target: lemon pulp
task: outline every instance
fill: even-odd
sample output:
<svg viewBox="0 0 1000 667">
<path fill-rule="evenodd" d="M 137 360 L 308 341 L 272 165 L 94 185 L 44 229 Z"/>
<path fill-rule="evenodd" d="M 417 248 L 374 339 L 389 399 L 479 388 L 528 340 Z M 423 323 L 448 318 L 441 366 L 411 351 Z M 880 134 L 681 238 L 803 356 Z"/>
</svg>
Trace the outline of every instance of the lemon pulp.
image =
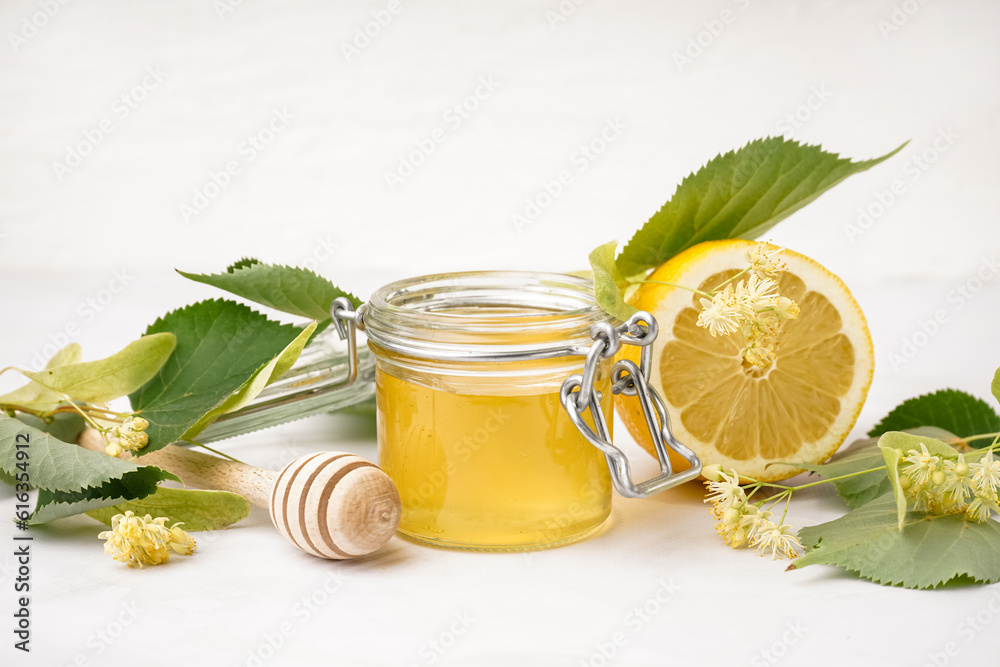
<svg viewBox="0 0 1000 667">
<path fill-rule="evenodd" d="M 654 384 L 667 403 L 675 434 L 699 454 L 705 464 L 717 463 L 753 478 L 772 481 L 800 472 L 794 467 L 770 464 L 781 461 L 821 462 L 834 453 L 853 426 L 871 381 L 873 362 L 870 337 L 861 311 L 842 282 L 812 260 L 787 250 L 781 256 L 790 266 L 779 278 L 779 293 L 796 301 L 801 310 L 797 319 L 785 322 L 775 362 L 763 370 L 741 361 L 742 334 L 715 337 L 696 323 L 701 307 L 697 297 L 682 289 L 656 284 L 643 285 L 630 301 L 638 308 L 653 311 L 661 325 L 660 337 L 654 345 Z M 705 243 L 682 253 L 653 273 L 649 280 L 691 285 L 707 292 L 747 266 L 743 254 L 752 244 L 743 240 Z M 632 435 L 648 449 L 652 449 L 637 408 L 625 402 L 618 410 Z M 624 356 L 636 356 L 627 347 Z"/>
</svg>

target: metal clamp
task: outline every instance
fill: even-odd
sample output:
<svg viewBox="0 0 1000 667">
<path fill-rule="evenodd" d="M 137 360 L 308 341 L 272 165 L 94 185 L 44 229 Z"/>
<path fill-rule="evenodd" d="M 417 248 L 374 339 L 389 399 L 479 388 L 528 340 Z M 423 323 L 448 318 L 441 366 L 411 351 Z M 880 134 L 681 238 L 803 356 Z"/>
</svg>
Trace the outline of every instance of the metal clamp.
<svg viewBox="0 0 1000 667">
<path fill-rule="evenodd" d="M 340 339 L 347 341 L 349 370 L 348 375 L 342 382 L 344 387 L 355 382 L 358 376 L 358 369 L 357 330 L 364 330 L 363 316 L 365 307 L 364 303 L 355 310 L 351 301 L 346 297 L 337 297 L 332 303 L 330 309 L 332 321 Z"/>
<path fill-rule="evenodd" d="M 618 328 L 603 324 L 595 325 L 590 332 L 594 342 L 587 353 L 583 374 L 575 374 L 565 380 L 560 391 L 561 402 L 573 423 L 586 439 L 605 454 L 615 488 L 625 497 L 644 498 L 666 489 L 694 479 L 701 473 L 702 465 L 697 455 L 673 436 L 665 403 L 647 379 L 652 366 L 652 343 L 658 332 L 655 319 L 648 313 L 639 311 Z M 637 484 L 632 480 L 629 461 L 622 451 L 612 443 L 607 423 L 600 406 L 600 397 L 593 383 L 598 361 L 615 356 L 622 343 L 642 347 L 639 366 L 627 359 L 618 360 L 612 367 L 612 393 L 638 397 L 649 430 L 660 467 L 660 475 Z M 667 452 L 667 446 L 691 464 L 690 469 L 674 474 Z M 589 408 L 594 424 L 594 429 L 583 418 Z"/>
<path fill-rule="evenodd" d="M 588 441 L 605 454 L 615 487 L 622 496 L 644 498 L 697 477 L 701 473 L 702 463 L 694 452 L 676 440 L 670 429 L 669 417 L 663 400 L 647 380 L 652 366 L 652 344 L 658 333 L 656 321 L 648 312 L 638 312 L 618 328 L 606 323 L 595 324 L 590 333 L 594 343 L 588 348 L 574 348 L 565 353 L 586 355 L 583 373 L 569 376 L 560 389 L 560 399 L 572 422 Z M 629 360 L 620 360 L 612 366 L 613 393 L 638 397 L 651 435 L 661 471 L 659 476 L 637 484 L 632 480 L 629 461 L 622 451 L 612 443 L 605 417 L 600 408 L 600 397 L 594 386 L 598 363 L 615 355 L 623 344 L 642 347 L 639 366 Z M 358 377 L 357 330 L 364 331 L 364 304 L 355 310 L 349 299 L 340 296 L 331 303 L 331 317 L 340 338 L 348 342 L 349 376 L 342 382 L 345 386 L 354 382 Z M 681 473 L 673 473 L 667 451 L 668 446 L 692 465 Z M 584 416 L 589 409 L 597 431 L 585 421 Z"/>
</svg>

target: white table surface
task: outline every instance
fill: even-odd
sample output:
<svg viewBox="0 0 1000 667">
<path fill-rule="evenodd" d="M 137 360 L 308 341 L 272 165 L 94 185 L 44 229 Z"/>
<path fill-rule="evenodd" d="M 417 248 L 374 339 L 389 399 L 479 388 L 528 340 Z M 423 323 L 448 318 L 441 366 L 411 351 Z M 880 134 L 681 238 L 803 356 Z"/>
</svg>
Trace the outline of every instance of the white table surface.
<svg viewBox="0 0 1000 667">
<path fill-rule="evenodd" d="M 388 280 L 444 270 L 498 268 L 565 270 L 584 268 L 589 249 L 610 239 L 626 240 L 693 167 L 756 136 L 783 132 L 858 159 L 913 141 L 895 159 L 843 184 L 774 230 L 773 240 L 820 260 L 849 284 L 868 315 L 878 356 L 875 381 L 853 436 L 860 435 L 905 397 L 950 385 L 986 397 L 995 365 L 1000 284 L 990 266 L 1000 248 L 998 225 L 1000 6 L 992 2 L 609 2 L 299 2 L 235 0 L 224 14 L 210 1 L 67 3 L 9 0 L 0 7 L 0 188 L 0 293 L 3 364 L 27 366 L 62 333 L 82 344 L 87 359 L 107 355 L 138 335 L 159 313 L 215 294 L 174 274 L 172 268 L 212 272 L 243 255 L 310 266 L 363 296 Z M 32 572 L 33 653 L 13 651 L 10 630 L 3 625 L 2 665 L 253 665 L 262 653 L 267 665 L 601 665 L 610 641 L 625 638 L 607 664 L 832 665 L 992 665 L 1000 648 L 1000 591 L 982 587 L 923 592 L 877 586 L 821 565 L 786 574 L 785 565 L 724 547 L 694 485 L 642 501 L 615 498 L 611 526 L 599 536 L 573 546 L 525 555 L 472 554 L 430 549 L 395 538 L 377 555 L 354 563 L 329 563 L 296 551 L 273 530 L 263 510 L 224 532 L 198 534 L 198 554 L 143 571 L 131 571 L 103 555 L 96 522 L 79 516 L 34 529 Z M 254 464 L 273 467 L 316 449 L 344 449 L 375 458 L 374 433 L 355 417 L 325 416 L 226 442 L 229 451 Z M 831 490 L 817 489 L 798 495 L 788 516 L 797 527 L 833 519 L 845 510 Z M 573 181 L 531 224 L 518 231 L 511 218 L 564 169 Z M 391 190 L 384 175 L 439 126 L 444 138 L 414 173 Z M 186 222 L 179 208 L 231 161 L 240 171 L 200 214 Z M 347 60 L 342 48 L 376 13 L 397 10 L 368 46 Z M 12 624 L 14 560 L 6 546 L 0 559 L 0 615 Z M 577 150 L 611 122 L 623 129 L 582 172 Z M 102 137 L 80 164 L 59 179 L 53 163 L 95 131 Z M 942 313 L 944 324 L 902 363 L 893 362 L 926 321 Z M 894 201 L 856 235 L 859 210 L 871 209 L 897 183 Z M 278 133 L 259 151 L 240 146 L 274 120 Z M 478 89 L 477 108 L 459 123 L 446 113 Z M 679 68 L 674 56 L 700 37 L 706 45 L 694 61 Z M 619 427 L 618 434 L 644 473 L 653 465 Z M 551 27 L 560 6 L 576 10 Z M 0 508 L 14 504 L 4 488 Z M 52 18 L 35 16 L 52 4 Z"/>
</svg>

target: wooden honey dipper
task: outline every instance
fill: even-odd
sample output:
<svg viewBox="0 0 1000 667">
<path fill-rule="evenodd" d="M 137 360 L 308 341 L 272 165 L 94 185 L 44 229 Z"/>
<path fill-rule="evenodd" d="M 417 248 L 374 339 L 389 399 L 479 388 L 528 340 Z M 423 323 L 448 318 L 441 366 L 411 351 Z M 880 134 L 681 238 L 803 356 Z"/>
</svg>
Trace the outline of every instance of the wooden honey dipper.
<svg viewBox="0 0 1000 667">
<path fill-rule="evenodd" d="M 319 452 L 296 458 L 277 473 L 173 445 L 168 446 L 140 457 L 135 462 L 160 467 L 177 475 L 189 486 L 228 491 L 243 495 L 252 504 L 269 510 L 272 521 L 279 532 L 299 548 L 315 556 L 331 559 L 351 559 L 371 553 L 383 546 L 395 532 L 401 519 L 401 501 L 397 489 L 389 477 L 376 465 L 356 455 L 342 452 Z M 103 452 L 103 440 L 97 431 L 86 429 L 79 438 L 79 445 Z"/>
</svg>

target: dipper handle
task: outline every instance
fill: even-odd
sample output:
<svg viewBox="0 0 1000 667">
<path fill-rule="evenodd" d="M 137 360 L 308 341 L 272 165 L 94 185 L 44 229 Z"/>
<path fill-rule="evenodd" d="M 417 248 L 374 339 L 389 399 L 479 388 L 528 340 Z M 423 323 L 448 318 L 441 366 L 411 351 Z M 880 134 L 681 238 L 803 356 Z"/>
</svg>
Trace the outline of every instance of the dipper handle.
<svg viewBox="0 0 1000 667">
<path fill-rule="evenodd" d="M 153 465 L 169 471 L 179 476 L 186 485 L 198 488 L 228 491 L 242 495 L 253 505 L 264 508 L 269 508 L 272 488 L 277 474 L 274 472 L 174 445 L 169 445 L 161 449 L 132 459 L 138 464 Z"/>
<path fill-rule="evenodd" d="M 243 495 L 254 505 L 268 509 L 275 528 L 297 547 L 315 556 L 331 559 L 349 559 L 369 554 L 384 545 L 397 530 L 401 516 L 401 500 L 394 483 L 378 466 L 356 455 L 342 452 L 319 452 L 295 459 L 277 473 L 173 445 L 168 446 L 137 458 L 138 463 L 155 465 L 178 475 L 188 486 L 229 491 Z M 103 443 L 97 431 L 87 429 L 80 436 L 79 445 L 103 452 Z"/>
</svg>

